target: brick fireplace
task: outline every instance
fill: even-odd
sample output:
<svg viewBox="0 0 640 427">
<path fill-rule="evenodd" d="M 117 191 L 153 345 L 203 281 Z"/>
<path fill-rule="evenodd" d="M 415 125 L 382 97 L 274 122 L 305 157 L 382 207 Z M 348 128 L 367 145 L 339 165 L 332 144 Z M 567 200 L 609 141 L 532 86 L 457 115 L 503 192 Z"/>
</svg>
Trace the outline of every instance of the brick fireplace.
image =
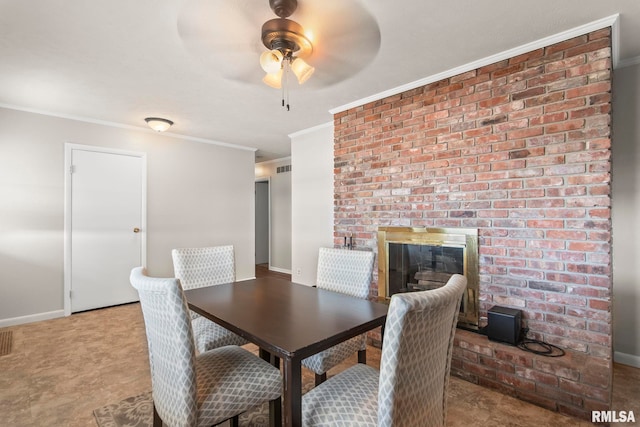
<svg viewBox="0 0 640 427">
<path fill-rule="evenodd" d="M 452 373 L 466 380 L 511 394 L 547 408 L 587 419 L 591 410 L 610 409 L 612 383 L 610 153 L 611 97 L 611 30 L 606 28 L 452 77 L 335 114 L 334 182 L 335 186 L 335 244 L 340 245 L 345 237 L 353 234 L 355 246 L 377 249 L 377 228 L 388 226 L 413 227 L 474 228 L 478 230 L 480 323 L 486 322 L 487 310 L 496 305 L 520 309 L 530 336 L 566 349 L 565 357 L 547 358 L 488 341 L 486 337 L 462 329 L 457 332 Z M 379 287 L 374 282 L 370 293 L 375 296 Z"/>
</svg>

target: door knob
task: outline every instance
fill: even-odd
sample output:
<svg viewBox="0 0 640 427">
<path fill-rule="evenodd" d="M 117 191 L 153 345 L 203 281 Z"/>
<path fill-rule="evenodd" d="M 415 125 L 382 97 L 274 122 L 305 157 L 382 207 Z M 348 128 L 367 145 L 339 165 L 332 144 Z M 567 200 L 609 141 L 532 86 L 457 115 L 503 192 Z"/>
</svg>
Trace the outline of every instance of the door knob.
<svg viewBox="0 0 640 427">
<path fill-rule="evenodd" d="M 140 232 L 140 228 L 136 227 L 133 229 L 134 234 L 135 233 L 139 233 Z"/>
</svg>

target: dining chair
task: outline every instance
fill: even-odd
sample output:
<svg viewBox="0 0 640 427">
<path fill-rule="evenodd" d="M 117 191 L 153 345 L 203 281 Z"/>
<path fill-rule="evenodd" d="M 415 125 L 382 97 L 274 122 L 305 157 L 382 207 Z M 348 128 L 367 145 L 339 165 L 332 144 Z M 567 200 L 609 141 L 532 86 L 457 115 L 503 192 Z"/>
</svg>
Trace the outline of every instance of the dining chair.
<svg viewBox="0 0 640 427">
<path fill-rule="evenodd" d="M 333 248 L 319 248 L 316 284 L 317 288 L 338 292 L 359 298 L 366 299 L 369 295 L 374 259 L 374 253 L 370 251 L 352 250 Z M 307 358 L 302 361 L 302 365 L 315 373 L 315 385 L 319 384 L 326 380 L 326 371 L 339 364 L 358 351 L 358 363 L 366 363 L 366 334 L 362 334 Z"/>
<path fill-rule="evenodd" d="M 303 426 L 309 427 L 347 425 L 386 427 L 420 427 L 445 426 L 447 395 L 454 337 L 461 300 L 466 288 L 467 280 L 463 275 L 454 274 L 443 287 L 432 290 L 392 295 L 385 327 L 380 366 L 380 370 L 363 364 L 357 364 L 332 377 L 303 396 L 302 408 Z"/>
<path fill-rule="evenodd" d="M 179 279 L 184 290 L 235 282 L 235 269 L 234 248 L 231 244 L 226 246 L 172 249 L 172 255 L 175 277 Z M 194 337 L 198 351 L 202 352 L 226 345 L 236 345 L 241 346 L 249 342 L 245 339 L 210 320 L 192 311 L 191 315 Z"/>
<path fill-rule="evenodd" d="M 130 282 L 138 292 L 144 320 L 148 346 L 154 411 L 153 427 L 161 427 L 163 422 L 168 426 L 177 427 L 213 426 L 230 419 L 232 426 L 237 426 L 239 414 L 269 400 L 272 425 L 280 426 L 282 378 L 279 370 L 243 348 L 236 346 L 226 346 L 198 354 L 196 352 L 187 302 L 178 279 L 148 277 L 142 267 L 136 267 L 130 273 Z"/>
</svg>

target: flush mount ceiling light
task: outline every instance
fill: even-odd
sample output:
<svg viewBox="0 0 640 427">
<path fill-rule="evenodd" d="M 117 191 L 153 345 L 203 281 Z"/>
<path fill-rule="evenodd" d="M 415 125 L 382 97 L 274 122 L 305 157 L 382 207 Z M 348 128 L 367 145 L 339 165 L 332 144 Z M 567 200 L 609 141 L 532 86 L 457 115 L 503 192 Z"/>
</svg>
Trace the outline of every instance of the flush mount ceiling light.
<svg viewBox="0 0 640 427">
<path fill-rule="evenodd" d="M 167 119 L 153 117 L 144 118 L 146 122 L 150 128 L 158 132 L 163 132 L 170 128 L 174 123 Z"/>
<path fill-rule="evenodd" d="M 297 0 L 269 0 L 270 7 L 279 18 L 269 20 L 262 25 L 262 42 L 268 50 L 260 55 L 260 65 L 267 74 L 263 79 L 264 83 L 271 87 L 282 89 L 282 106 L 285 107 L 285 95 L 287 99 L 286 107 L 289 111 L 287 83 L 289 72 L 294 74 L 299 84 L 303 84 L 316 70 L 303 59 L 309 56 L 313 50 L 313 46 L 302 26 L 293 20 L 287 19 L 297 8 Z"/>
</svg>

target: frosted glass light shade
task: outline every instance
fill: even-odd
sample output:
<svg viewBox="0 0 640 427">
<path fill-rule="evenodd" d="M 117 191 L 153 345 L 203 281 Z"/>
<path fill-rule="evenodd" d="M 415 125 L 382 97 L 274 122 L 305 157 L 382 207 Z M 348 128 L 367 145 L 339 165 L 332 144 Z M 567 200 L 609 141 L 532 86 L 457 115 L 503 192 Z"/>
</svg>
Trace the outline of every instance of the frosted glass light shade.
<svg viewBox="0 0 640 427">
<path fill-rule="evenodd" d="M 263 52 L 260 57 L 260 64 L 264 71 L 268 73 L 274 73 L 278 71 L 281 67 L 282 62 L 283 58 L 283 54 L 277 49 L 274 49 L 269 51 Z"/>
<path fill-rule="evenodd" d="M 263 79 L 263 82 L 270 87 L 278 89 L 282 87 L 282 79 L 283 71 L 280 67 L 276 72 L 271 73 L 267 73 Z"/>
<path fill-rule="evenodd" d="M 299 58 L 295 58 L 291 64 L 291 69 L 297 78 L 300 85 L 307 81 L 310 76 L 315 72 L 315 68 L 306 63 L 303 59 Z"/>
<path fill-rule="evenodd" d="M 165 131 L 170 128 L 173 124 L 173 122 L 169 120 L 161 118 L 149 117 L 150 118 L 145 118 L 145 120 L 149 126 L 149 127 L 158 132 L 162 132 Z"/>
</svg>

